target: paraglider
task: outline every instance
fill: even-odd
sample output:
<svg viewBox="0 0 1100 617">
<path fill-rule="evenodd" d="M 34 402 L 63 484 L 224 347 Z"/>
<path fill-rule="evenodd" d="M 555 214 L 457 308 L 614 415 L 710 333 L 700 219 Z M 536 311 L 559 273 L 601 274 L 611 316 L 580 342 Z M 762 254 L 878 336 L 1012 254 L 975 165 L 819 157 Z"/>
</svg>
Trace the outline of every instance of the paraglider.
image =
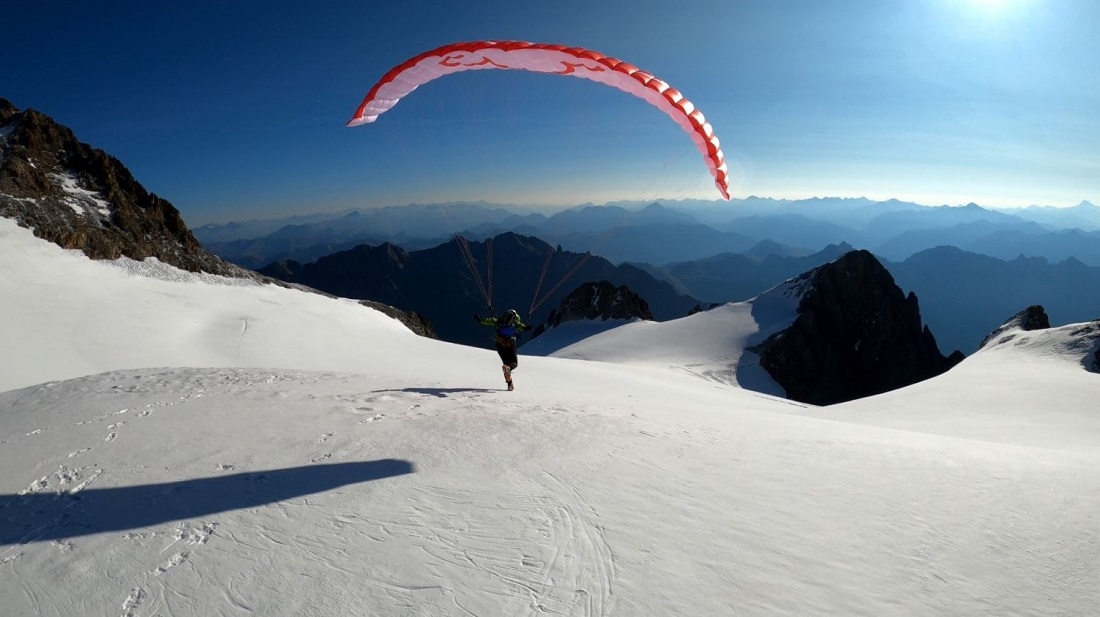
<svg viewBox="0 0 1100 617">
<path fill-rule="evenodd" d="M 678 91 L 651 74 L 623 61 L 583 48 L 515 41 L 474 41 L 445 45 L 410 58 L 387 72 L 370 90 L 347 124 L 351 127 L 373 122 L 419 86 L 445 75 L 464 71 L 490 69 L 515 69 L 583 78 L 614 87 L 647 101 L 667 114 L 689 135 L 700 151 L 722 197 L 729 200 L 729 180 L 723 152 L 711 126 L 700 111 Z"/>
</svg>

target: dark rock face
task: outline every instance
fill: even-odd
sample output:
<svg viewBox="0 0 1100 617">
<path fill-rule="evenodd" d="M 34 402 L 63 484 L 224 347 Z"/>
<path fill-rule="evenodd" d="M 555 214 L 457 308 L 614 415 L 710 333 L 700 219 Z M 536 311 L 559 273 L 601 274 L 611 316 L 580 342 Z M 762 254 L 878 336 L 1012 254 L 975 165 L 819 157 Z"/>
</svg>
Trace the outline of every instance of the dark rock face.
<svg viewBox="0 0 1100 617">
<path fill-rule="evenodd" d="M 1051 328 L 1049 318 L 1042 305 L 1032 305 L 1007 320 L 999 327 L 984 338 L 978 348 L 984 347 L 991 342 L 999 342 L 1004 336 L 1006 331 L 1010 329 L 1019 329 L 1028 331 Z"/>
<path fill-rule="evenodd" d="M 554 327 L 564 322 L 579 320 L 605 320 L 612 319 L 621 320 L 632 319 L 655 320 L 645 300 L 633 292 L 625 285 L 617 286 L 607 281 L 584 283 L 562 300 L 558 309 L 552 311 L 548 319 L 548 325 Z"/>
<path fill-rule="evenodd" d="M 176 209 L 167 201 L 147 191 L 116 158 L 77 140 L 71 130 L 34 110 L 19 111 L 8 101 L 0 99 L 0 216 L 11 218 L 34 231 L 35 235 L 69 249 L 79 249 L 92 259 L 113 259 L 124 256 L 139 260 L 151 257 L 185 270 L 236 276 L 250 276 L 247 271 L 226 263 L 205 251 L 186 226 Z"/>
<path fill-rule="evenodd" d="M 827 405 L 872 395 L 903 387 L 943 373 L 964 357 L 957 351 L 946 358 L 939 352 L 935 339 L 927 327 L 922 327 L 917 297 L 911 293 L 906 297 L 886 269 L 868 251 L 853 251 L 828 264 L 801 275 L 801 296 L 796 319 L 789 328 L 773 335 L 752 350 L 761 357 L 761 364 L 784 389 L 790 399 L 817 405 Z"/>
</svg>

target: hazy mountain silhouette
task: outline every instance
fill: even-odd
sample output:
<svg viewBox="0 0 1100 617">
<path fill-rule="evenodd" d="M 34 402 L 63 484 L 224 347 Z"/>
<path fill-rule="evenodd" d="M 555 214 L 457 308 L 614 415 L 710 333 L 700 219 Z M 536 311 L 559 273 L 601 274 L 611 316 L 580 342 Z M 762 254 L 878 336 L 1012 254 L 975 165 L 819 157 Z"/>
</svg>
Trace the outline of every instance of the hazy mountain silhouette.
<svg viewBox="0 0 1100 617">
<path fill-rule="evenodd" d="M 791 256 L 780 254 L 768 254 L 763 257 L 742 253 L 728 253 L 704 259 L 669 264 L 661 267 L 644 266 L 649 272 L 670 283 L 680 292 L 699 298 L 707 303 L 720 303 L 746 300 L 756 296 L 787 279 L 829 262 L 854 249 L 846 244 L 830 245 L 821 251 L 805 256 Z M 776 251 L 787 251 L 780 245 L 773 245 Z"/>
<path fill-rule="evenodd" d="M 855 228 L 813 218 L 801 213 L 745 216 L 717 226 L 719 229 L 762 241 L 767 240 L 788 246 L 820 247 L 843 243 L 862 244 L 862 233 Z"/>
<path fill-rule="evenodd" d="M 994 220 L 979 219 L 950 226 L 911 230 L 903 232 L 886 241 L 875 245 L 874 250 L 876 254 L 888 259 L 901 260 L 921 251 L 939 246 L 955 246 L 964 248 L 979 243 L 1003 233 L 1010 233 L 1019 238 L 1029 237 L 1033 234 L 1045 234 L 1045 230 L 1036 223 L 1011 218 Z"/>
<path fill-rule="evenodd" d="M 1100 267 L 1100 230 L 1084 231 L 1077 229 L 1069 229 L 1040 233 L 1028 233 L 1017 230 L 1000 230 L 989 235 L 956 245 L 970 252 L 983 254 L 1004 259 L 1012 259 L 1020 255 L 1033 256 L 1040 256 L 1055 262 L 1073 258 L 1092 266 Z"/>
<path fill-rule="evenodd" d="M 471 229 L 483 229 L 492 236 L 502 230 L 539 224 L 547 218 L 541 214 L 518 215 L 499 206 L 482 202 L 474 203 L 457 202 L 442 204 L 397 206 L 304 218 L 286 219 L 287 223 L 270 230 L 277 221 L 260 221 L 203 226 L 194 231 L 208 250 L 231 262 L 256 269 L 271 262 L 288 259 L 307 263 L 334 252 L 350 249 L 360 244 L 397 244 L 407 249 L 426 248 L 437 245 L 456 233 Z"/>
<path fill-rule="evenodd" d="M 1014 211 L 1016 216 L 1025 220 L 1033 221 L 1052 229 L 1080 229 L 1086 231 L 1093 231 L 1100 230 L 1100 207 L 1087 201 L 1082 201 L 1076 206 L 1065 208 L 1061 208 L 1046 206 L 1032 206 Z"/>
<path fill-rule="evenodd" d="M 1100 267 L 1091 267 L 1074 258 L 1051 264 L 1047 259 L 1020 257 L 1009 261 L 969 252 L 953 247 L 939 247 L 918 253 L 903 261 L 885 263 L 899 285 L 918 294 L 924 318 L 935 333 L 943 349 L 957 348 L 968 354 L 976 350 L 984 335 L 999 326 L 1006 316 L 1018 312 L 1021 307 L 1039 304 L 1045 307 L 1053 324 L 1086 322 L 1100 317 Z"/>
<path fill-rule="evenodd" d="M 1086 202 L 1073 208 L 999 211 L 972 204 L 963 207 L 927 206 L 897 200 L 877 201 L 861 198 L 817 198 L 791 201 L 754 197 L 722 203 L 693 200 L 649 204 L 629 203 L 601 206 L 586 204 L 547 216 L 508 206 L 478 203 L 455 203 L 393 207 L 339 214 L 316 220 L 286 219 L 289 224 L 256 238 L 230 237 L 271 227 L 272 221 L 201 227 L 195 234 L 210 251 L 229 261 L 252 268 L 278 260 L 313 261 L 318 257 L 365 243 L 375 245 L 387 242 L 412 250 L 435 247 L 457 233 L 478 241 L 510 231 L 536 237 L 574 252 L 594 252 L 614 262 L 641 262 L 660 265 L 746 251 L 763 240 L 815 251 L 832 244 L 846 243 L 866 247 L 883 257 L 897 261 L 928 248 L 949 245 L 1008 259 L 1021 254 L 1046 257 L 1054 262 L 1072 256 L 1091 265 L 1100 265 L 1097 239 L 1100 235 L 1100 208 Z M 1084 232 L 1074 236 L 1057 223 L 1074 224 Z"/>
</svg>

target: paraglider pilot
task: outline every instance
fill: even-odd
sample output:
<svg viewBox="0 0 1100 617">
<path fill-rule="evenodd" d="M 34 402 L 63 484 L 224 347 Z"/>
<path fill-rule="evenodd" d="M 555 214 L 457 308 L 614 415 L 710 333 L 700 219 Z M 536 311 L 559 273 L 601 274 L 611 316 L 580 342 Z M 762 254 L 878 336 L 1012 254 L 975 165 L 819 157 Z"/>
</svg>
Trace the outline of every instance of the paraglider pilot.
<svg viewBox="0 0 1100 617">
<path fill-rule="evenodd" d="M 506 312 L 500 317 L 491 317 L 483 318 L 475 313 L 475 319 L 482 325 L 496 327 L 495 345 L 502 362 L 502 369 L 508 389 L 513 391 L 514 387 L 510 373 L 518 367 L 518 361 L 516 348 L 518 332 L 531 329 L 528 325 L 523 323 L 519 316 L 518 312 L 513 309 Z"/>
</svg>

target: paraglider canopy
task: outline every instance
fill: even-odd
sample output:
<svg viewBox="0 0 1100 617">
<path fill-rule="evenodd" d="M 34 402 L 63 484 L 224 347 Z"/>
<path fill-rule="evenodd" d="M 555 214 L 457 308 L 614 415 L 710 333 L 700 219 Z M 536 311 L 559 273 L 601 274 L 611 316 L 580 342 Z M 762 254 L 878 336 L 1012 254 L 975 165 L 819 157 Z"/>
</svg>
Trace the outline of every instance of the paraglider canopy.
<svg viewBox="0 0 1100 617">
<path fill-rule="evenodd" d="M 370 90 L 347 124 L 352 127 L 372 122 L 421 85 L 448 74 L 472 70 L 495 69 L 514 69 L 584 78 L 614 87 L 645 100 L 663 111 L 688 133 L 700 151 L 720 193 L 726 199 L 730 199 L 728 171 L 718 138 L 701 112 L 677 90 L 651 74 L 623 61 L 583 48 L 515 41 L 473 41 L 445 45 L 410 58 L 387 72 Z"/>
</svg>

